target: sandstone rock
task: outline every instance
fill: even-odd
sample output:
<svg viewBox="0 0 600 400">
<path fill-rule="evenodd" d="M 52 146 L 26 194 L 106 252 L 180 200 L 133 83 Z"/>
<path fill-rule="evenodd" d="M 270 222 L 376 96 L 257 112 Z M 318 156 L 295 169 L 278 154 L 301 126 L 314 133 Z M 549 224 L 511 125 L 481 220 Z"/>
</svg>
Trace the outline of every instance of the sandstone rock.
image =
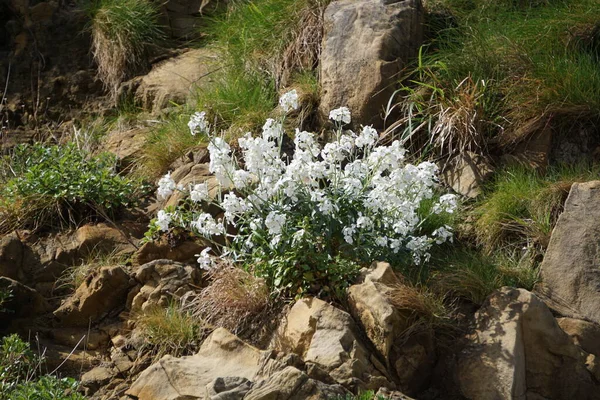
<svg viewBox="0 0 600 400">
<path fill-rule="evenodd" d="M 477 197 L 481 192 L 481 186 L 493 173 L 493 168 L 487 160 L 483 157 L 474 153 L 468 151 L 463 154 L 457 156 L 452 165 L 448 166 L 442 175 L 446 183 L 456 192 L 464 196 L 471 198 Z"/>
<path fill-rule="evenodd" d="M 39 315 L 44 313 L 50 311 L 50 307 L 47 301 L 35 290 L 16 281 L 6 277 L 0 277 L 0 290 L 7 291 L 10 293 L 9 299 L 3 303 L 1 308 L 7 310 L 4 312 L 0 312 L 0 322 L 4 323 L 14 318 L 29 317 Z"/>
<path fill-rule="evenodd" d="M 246 378 L 238 377 L 220 377 L 208 384 L 206 388 L 206 398 L 213 400 L 232 400 L 243 399 L 245 395 L 249 392 L 252 387 L 253 383 Z"/>
<path fill-rule="evenodd" d="M 148 133 L 148 129 L 144 128 L 135 128 L 124 131 L 117 130 L 109 133 L 103 140 L 102 145 L 103 149 L 116 155 L 121 162 L 123 167 L 129 167 L 141 153 L 142 149 L 146 141 Z"/>
<path fill-rule="evenodd" d="M 402 68 L 415 56 L 422 41 L 423 31 L 423 10 L 420 0 L 338 0 L 330 3 L 325 12 L 320 74 L 322 87 L 320 112 L 326 119 L 330 110 L 343 106 L 348 106 L 352 112 L 354 123 L 382 125 L 381 114 L 395 89 L 394 84 Z"/>
<path fill-rule="evenodd" d="M 466 398 L 479 400 L 494 399 L 600 399 L 600 387 L 592 379 L 585 365 L 586 359 L 579 349 L 573 344 L 567 334 L 563 332 L 547 307 L 538 297 L 523 289 L 503 288 L 490 296 L 484 305 L 476 314 L 476 326 L 471 343 L 459 356 L 458 375 L 460 389 Z"/>
<path fill-rule="evenodd" d="M 584 183 L 575 183 L 572 187 L 556 226 L 552 234 L 551 239 L 540 268 L 541 272 L 541 284 L 537 285 L 535 291 L 553 308 L 563 315 L 580 319 L 587 319 L 596 323 L 600 323 L 600 294 L 598 290 L 600 286 L 600 226 L 600 180 Z"/>
<path fill-rule="evenodd" d="M 140 400 L 160 400 L 205 399 L 208 385 L 216 379 L 226 377 L 235 377 L 253 380 L 261 368 L 261 362 L 265 353 L 243 342 L 223 328 L 218 328 L 203 343 L 198 354 L 188 357 L 175 358 L 167 355 L 142 373 L 127 392 L 128 395 Z"/>
<path fill-rule="evenodd" d="M 130 284 L 129 276 L 122 267 L 118 266 L 112 267 L 104 267 L 92 275 L 88 277 L 84 283 L 77 289 L 75 293 L 64 302 L 54 313 L 64 325 L 71 326 L 88 326 L 89 322 L 95 323 L 110 312 L 124 306 Z"/>
<path fill-rule="evenodd" d="M 132 298 L 131 305 L 131 311 L 135 313 L 140 313 L 150 308 L 157 306 L 166 307 L 170 301 L 174 296 L 178 298 L 191 291 L 193 291 L 201 285 L 201 274 L 198 268 L 167 260 L 156 260 L 140 267 L 135 275 L 136 280 L 140 283 L 140 287 Z"/>
<path fill-rule="evenodd" d="M 373 389 L 390 384 L 387 378 L 373 365 L 372 356 L 358 339 L 357 328 L 350 315 L 318 299 L 312 298 L 305 298 L 295 303 L 274 338 L 273 347 L 284 352 L 292 352 L 300 355 L 307 364 L 313 363 L 320 367 L 328 373 L 339 383 L 351 389 Z"/>
<path fill-rule="evenodd" d="M 100 387 L 105 385 L 119 373 L 113 368 L 103 366 L 99 366 L 94 368 L 82 375 L 81 380 L 81 384 L 85 389 L 86 395 L 88 396 L 96 392 Z"/>
<path fill-rule="evenodd" d="M 394 289 L 399 291 L 402 286 L 388 263 L 375 263 L 372 267 L 364 276 L 362 283 L 351 286 L 348 290 L 348 300 L 351 312 L 354 317 L 362 326 L 366 334 L 385 361 L 388 369 L 403 389 L 411 393 L 419 391 L 431 375 L 435 362 L 435 348 L 432 335 L 426 332 L 409 338 L 407 342 L 403 339 L 402 335 L 410 325 L 409 316 L 393 306 L 389 299 L 388 294 Z"/>
<path fill-rule="evenodd" d="M 585 352 L 593 354 L 600 357 L 600 325 L 588 321 L 569 318 L 558 318 L 557 321 L 559 325 L 572 339 L 575 344 L 583 349 Z"/>
<path fill-rule="evenodd" d="M 199 239 L 196 241 L 190 241 L 190 240 L 174 245 L 164 242 L 146 242 L 137 250 L 133 256 L 133 265 L 142 265 L 157 260 L 170 260 L 178 262 L 195 262 L 197 258 L 195 254 L 201 254 L 199 253 L 210 244 Z"/>
<path fill-rule="evenodd" d="M 154 66 L 148 75 L 136 79 L 132 86 L 138 85 L 135 91 L 135 99 L 146 109 L 155 113 L 166 107 L 171 102 L 184 104 L 194 93 L 193 89 L 197 88 L 205 84 L 210 77 L 210 72 L 215 68 L 216 56 L 208 49 L 194 49 Z"/>
<path fill-rule="evenodd" d="M 338 398 L 344 398 L 348 393 L 341 385 L 329 385 L 309 378 L 306 374 L 294 367 L 289 366 L 284 369 L 276 373 L 264 380 L 255 383 L 249 392 L 244 396 L 244 400 L 268 400 L 272 399 L 289 400 L 322 400 Z"/>
<path fill-rule="evenodd" d="M 4 236 L 0 240 L 0 277 L 3 276 L 20 281 L 24 280 L 25 276 L 22 267 L 23 260 L 24 246 L 16 232 L 14 232 Z"/>
</svg>

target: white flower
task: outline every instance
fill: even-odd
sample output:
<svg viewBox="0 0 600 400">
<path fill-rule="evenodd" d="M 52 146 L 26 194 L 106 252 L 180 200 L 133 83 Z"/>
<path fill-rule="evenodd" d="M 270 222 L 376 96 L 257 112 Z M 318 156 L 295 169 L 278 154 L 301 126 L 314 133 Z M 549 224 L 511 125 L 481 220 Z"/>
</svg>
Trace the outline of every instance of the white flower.
<svg viewBox="0 0 600 400">
<path fill-rule="evenodd" d="M 192 135 L 196 135 L 198 133 L 209 133 L 209 125 L 206 119 L 206 114 L 203 110 L 203 112 L 197 112 L 192 115 L 189 122 L 188 121 L 188 126 Z"/>
<path fill-rule="evenodd" d="M 169 197 L 174 191 L 177 187 L 176 182 L 171 178 L 170 171 L 166 175 L 161 178 L 158 182 L 157 196 L 159 200 L 163 200 Z"/>
<path fill-rule="evenodd" d="M 432 207 L 432 213 L 437 214 L 444 212 L 449 213 L 453 213 L 456 209 L 458 205 L 457 202 L 457 196 L 453 194 L 446 194 L 441 196 L 438 202 Z"/>
<path fill-rule="evenodd" d="M 243 170 L 236 170 L 233 174 L 233 182 L 234 186 L 238 189 L 242 189 L 246 188 L 248 184 L 252 182 L 252 176 L 250 172 Z"/>
<path fill-rule="evenodd" d="M 209 171 L 215 175 L 220 185 L 225 186 L 229 186 L 231 182 L 231 175 L 235 169 L 233 161 L 230 154 L 231 153 L 231 149 L 228 143 L 220 137 L 214 137 L 209 141 L 208 149 L 210 156 Z"/>
<path fill-rule="evenodd" d="M 202 251 L 200 255 L 195 255 L 198 257 L 197 261 L 201 268 L 205 270 L 211 270 L 213 266 L 213 262 L 212 258 L 207 254 L 212 250 L 211 247 L 208 247 L 203 250 Z"/>
<path fill-rule="evenodd" d="M 356 224 L 356 225 L 358 228 L 365 229 L 370 229 L 373 227 L 373 223 L 371 219 L 369 217 L 361 216 L 357 219 Z"/>
<path fill-rule="evenodd" d="M 348 244 L 352 244 L 354 243 L 353 236 L 355 232 L 356 228 L 357 227 L 353 225 L 342 228 L 342 233 L 344 237 L 344 239 Z"/>
<path fill-rule="evenodd" d="M 217 236 L 221 235 L 225 232 L 225 228 L 221 220 L 215 221 L 213 217 L 207 213 L 203 213 L 198 216 L 196 220 L 190 222 L 190 226 L 198 231 L 201 235 L 206 237 Z"/>
<path fill-rule="evenodd" d="M 292 110 L 296 110 L 299 106 L 298 101 L 299 97 L 297 91 L 294 89 L 282 95 L 279 100 L 279 104 L 284 112 L 288 112 Z"/>
<path fill-rule="evenodd" d="M 304 237 L 306 233 L 305 229 L 301 229 L 299 230 L 293 234 L 292 239 L 292 243 L 295 244 L 301 242 L 301 241 Z"/>
<path fill-rule="evenodd" d="M 329 118 L 330 119 L 336 122 L 342 122 L 345 124 L 349 124 L 351 121 L 351 115 L 350 110 L 346 107 L 341 107 L 330 111 Z"/>
<path fill-rule="evenodd" d="M 381 247 L 386 247 L 388 243 L 388 238 L 384 236 L 383 237 L 379 237 L 375 238 L 375 244 Z"/>
<path fill-rule="evenodd" d="M 247 201 L 237 196 L 233 193 L 227 193 L 224 197 L 221 203 L 221 206 L 225 212 L 224 214 L 228 221 L 233 222 L 234 218 L 243 215 L 246 211 L 250 210 L 250 206 Z"/>
<path fill-rule="evenodd" d="M 355 140 L 355 145 L 360 148 L 373 146 L 378 140 L 379 136 L 376 130 L 370 126 L 364 126 L 361 132 Z"/>
<path fill-rule="evenodd" d="M 277 211 L 271 211 L 265 219 L 265 225 L 270 235 L 280 235 L 285 224 L 286 220 L 286 215 L 281 213 Z"/>
<path fill-rule="evenodd" d="M 170 222 L 171 222 L 172 218 L 172 214 L 168 213 L 163 210 L 159 210 L 157 215 L 156 224 L 158 226 L 160 231 L 168 231 Z"/>
<path fill-rule="evenodd" d="M 453 242 L 453 234 L 451 228 L 448 226 L 442 226 L 435 230 L 432 234 L 432 235 L 435 239 L 436 244 L 440 244 L 444 243 L 449 240 L 451 242 Z"/>
<path fill-rule="evenodd" d="M 262 129 L 263 133 L 262 135 L 263 139 L 268 140 L 273 139 L 278 140 L 282 137 L 283 133 L 283 125 L 279 122 L 277 122 L 273 119 L 269 118 L 263 126 Z"/>
<path fill-rule="evenodd" d="M 198 202 L 205 201 L 209 199 L 209 191 L 207 183 L 203 183 L 199 184 L 195 184 L 190 191 L 190 199 L 194 202 Z"/>
</svg>

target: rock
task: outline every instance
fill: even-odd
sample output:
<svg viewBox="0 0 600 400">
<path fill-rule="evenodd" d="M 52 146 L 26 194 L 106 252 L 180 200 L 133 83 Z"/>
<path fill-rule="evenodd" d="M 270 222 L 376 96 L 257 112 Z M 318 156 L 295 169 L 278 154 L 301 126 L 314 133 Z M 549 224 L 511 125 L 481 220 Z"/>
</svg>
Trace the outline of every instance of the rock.
<svg viewBox="0 0 600 400">
<path fill-rule="evenodd" d="M 391 390 L 384 388 L 380 388 L 377 392 L 375 396 L 376 400 L 382 398 L 388 400 L 415 400 L 410 397 L 400 392 L 396 391 L 389 391 Z"/>
<path fill-rule="evenodd" d="M 541 296 L 549 306 L 565 316 L 581 319 L 586 319 L 600 324 L 600 294 L 598 289 L 600 285 L 600 232 L 600 180 L 584 183 L 576 183 L 572 185 L 570 192 L 552 235 L 541 266 L 541 283 L 536 286 L 535 292 Z"/>
<path fill-rule="evenodd" d="M 410 326 L 409 315 L 395 308 L 390 301 L 388 295 L 393 289 L 400 290 L 401 286 L 390 265 L 386 263 L 375 263 L 369 271 L 364 274 L 363 283 L 351 286 L 348 290 L 348 301 L 352 315 L 362 326 L 366 334 L 386 363 L 388 370 L 393 373 L 395 379 L 403 389 L 412 393 L 419 391 L 431 375 L 435 362 L 435 349 L 432 336 L 425 333 L 409 338 L 407 343 L 402 335 Z"/>
<path fill-rule="evenodd" d="M 590 353 L 600 357 L 600 325 L 588 321 L 569 318 L 558 318 L 557 321 L 560 327 L 570 336 L 574 343 L 588 353 Z"/>
<path fill-rule="evenodd" d="M 453 160 L 453 164 L 447 167 L 442 174 L 445 181 L 456 192 L 469 198 L 476 198 L 481 192 L 481 186 L 493 173 L 493 168 L 485 158 L 472 152 L 468 151 L 459 155 Z"/>
<path fill-rule="evenodd" d="M 197 255 L 210 244 L 206 240 L 206 242 L 202 239 L 196 239 L 199 241 L 193 241 L 189 240 L 173 245 L 162 241 L 160 242 L 154 241 L 145 243 L 137 250 L 133 256 L 133 265 L 142 265 L 153 261 L 164 260 L 170 260 L 178 262 L 186 262 L 195 263 L 197 259 Z"/>
<path fill-rule="evenodd" d="M 24 250 L 24 246 L 16 232 L 13 232 L 2 237 L 0 241 L 0 277 L 4 276 L 14 280 L 22 281 L 25 277 L 22 267 Z"/>
<path fill-rule="evenodd" d="M 388 379 L 373 365 L 372 356 L 358 339 L 357 328 L 350 315 L 316 298 L 306 298 L 296 302 L 281 325 L 274 339 L 273 346 L 276 350 L 295 353 L 301 356 L 307 365 L 311 363 L 315 364 L 331 375 L 337 382 L 352 390 L 358 389 L 367 390 L 390 385 Z"/>
<path fill-rule="evenodd" d="M 195 89 L 204 85 L 209 81 L 211 72 L 215 69 L 217 58 L 210 50 L 203 48 L 188 51 L 180 55 L 153 66 L 152 70 L 148 74 L 129 83 L 130 86 L 138 86 L 135 90 L 135 98 L 144 109 L 157 113 L 172 102 L 182 104 L 192 97 Z"/>
<path fill-rule="evenodd" d="M 322 400 L 340 398 L 344 398 L 350 393 L 339 385 L 329 385 L 309 378 L 305 373 L 294 367 L 289 366 L 274 374 L 268 378 L 256 383 L 243 398 L 245 400 L 268 400 L 272 399 L 285 400 Z"/>
<path fill-rule="evenodd" d="M 136 280 L 141 284 L 133 297 L 130 293 L 131 303 L 130 308 L 133 313 L 140 313 L 150 308 L 158 306 L 165 308 L 174 297 L 179 298 L 190 291 L 194 291 L 201 286 L 201 273 L 198 268 L 167 260 L 157 260 L 152 262 L 145 264 L 139 268 L 135 275 Z"/>
<path fill-rule="evenodd" d="M 261 362 L 267 352 L 263 352 L 245 343 L 238 338 L 222 328 L 218 328 L 205 340 L 197 354 L 193 356 L 177 358 L 166 355 L 142 373 L 127 392 L 127 395 L 132 396 L 139 400 L 161 400 L 202 399 L 206 398 L 207 385 L 219 378 L 228 377 L 244 378 L 252 382 L 261 368 Z"/>
<path fill-rule="evenodd" d="M 245 395 L 249 392 L 252 387 L 252 382 L 245 378 L 239 377 L 222 377 L 214 380 L 206 386 L 206 397 L 212 400 L 232 400 L 243 399 Z"/>
<path fill-rule="evenodd" d="M 148 129 L 144 128 L 135 128 L 123 131 L 118 130 L 111 132 L 103 138 L 102 148 L 106 151 L 110 152 L 116 155 L 121 162 L 121 167 L 124 168 L 131 166 L 134 162 L 141 154 L 143 147 L 146 142 L 148 134 Z"/>
<path fill-rule="evenodd" d="M 120 266 L 104 267 L 87 278 L 85 282 L 77 289 L 75 293 L 64 302 L 53 314 L 66 326 L 88 326 L 89 322 L 95 323 L 109 313 L 124 306 L 130 286 L 129 274 Z"/>
<path fill-rule="evenodd" d="M 495 399 L 600 399 L 600 386 L 593 381 L 585 365 L 586 357 L 572 342 L 568 335 L 562 331 L 549 309 L 537 296 L 523 289 L 503 288 L 491 295 L 475 316 L 476 323 L 471 342 L 459 356 L 458 375 L 460 388 L 465 398 L 478 400 Z"/>
<path fill-rule="evenodd" d="M 50 305 L 38 292 L 33 289 L 7 277 L 0 277 L 0 290 L 10 292 L 10 297 L 2 305 L 0 308 L 6 310 L 5 312 L 0 312 L 0 320 L 3 324 L 14 318 L 32 317 L 50 311 Z"/>
<path fill-rule="evenodd" d="M 349 107 L 352 113 L 353 122 L 365 125 L 369 124 L 382 125 L 381 114 L 395 89 L 395 83 L 401 70 L 416 54 L 422 42 L 423 32 L 423 9 L 420 0 L 338 0 L 330 3 L 326 9 L 324 16 L 324 33 L 321 58 L 321 98 L 320 113 L 326 119 L 330 110 L 343 106 Z"/>
<path fill-rule="evenodd" d="M 82 375 L 81 380 L 81 384 L 85 389 L 86 395 L 89 396 L 96 392 L 101 387 L 107 384 L 113 378 L 118 375 L 118 371 L 112 368 L 103 366 L 99 366 L 94 368 Z"/>
</svg>

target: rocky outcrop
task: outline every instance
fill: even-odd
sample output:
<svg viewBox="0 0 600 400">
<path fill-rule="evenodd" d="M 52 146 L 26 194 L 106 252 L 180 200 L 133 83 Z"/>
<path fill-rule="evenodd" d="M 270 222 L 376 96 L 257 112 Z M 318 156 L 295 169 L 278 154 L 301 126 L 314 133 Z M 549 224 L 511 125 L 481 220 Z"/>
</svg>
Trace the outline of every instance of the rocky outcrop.
<svg viewBox="0 0 600 400">
<path fill-rule="evenodd" d="M 423 12 L 420 0 L 337 0 L 329 4 L 324 14 L 324 34 L 322 47 L 320 76 L 322 89 L 320 110 L 325 120 L 330 110 L 343 106 L 349 107 L 356 123 L 382 125 L 381 114 L 395 89 L 395 83 L 402 68 L 413 58 L 422 42 L 423 30 Z"/>
<path fill-rule="evenodd" d="M 430 378 L 435 362 L 435 349 L 431 335 L 424 333 L 407 338 L 403 334 L 410 325 L 409 319 L 410 315 L 394 307 L 389 298 L 389 293 L 393 290 L 399 290 L 403 287 L 388 263 L 379 262 L 374 264 L 364 275 L 361 283 L 350 287 L 348 291 L 348 300 L 352 314 L 362 327 L 364 331 L 386 363 L 386 367 L 405 392 L 412 393 L 419 391 Z"/>
<path fill-rule="evenodd" d="M 175 298 L 180 298 L 187 293 L 200 287 L 201 283 L 201 274 L 198 268 L 168 260 L 156 260 L 140 267 L 135 274 L 135 278 L 139 284 L 128 294 L 128 305 L 132 312 L 137 314 L 153 307 L 164 307 L 168 306 L 169 302 Z"/>
<path fill-rule="evenodd" d="M 384 374 L 385 368 L 367 349 L 359 339 L 358 329 L 350 315 L 316 298 L 306 298 L 296 302 L 282 323 L 274 339 L 273 345 L 276 350 L 299 355 L 306 364 L 314 364 L 329 374 L 339 383 L 352 390 L 376 389 L 382 386 L 390 386 L 390 382 Z"/>
<path fill-rule="evenodd" d="M 460 389 L 466 398 L 475 400 L 522 399 L 600 399 L 600 387 L 592 378 L 586 367 L 586 357 L 559 326 L 549 309 L 537 296 L 523 289 L 503 288 L 490 296 L 484 305 L 476 314 L 476 325 L 471 339 L 472 341 L 459 356 L 458 375 Z"/>
<path fill-rule="evenodd" d="M 600 357 L 600 325 L 592 322 L 570 318 L 558 318 L 557 321 L 559 325 L 572 339 L 574 343 L 586 352 Z"/>
<path fill-rule="evenodd" d="M 66 326 L 87 326 L 91 323 L 96 323 L 105 316 L 110 313 L 123 308 L 131 285 L 128 273 L 120 266 L 104 267 L 98 271 L 89 276 L 86 280 L 58 309 L 54 311 L 54 315 Z"/>
<path fill-rule="evenodd" d="M 216 56 L 210 51 L 206 49 L 194 49 L 155 65 L 148 74 L 126 83 L 123 90 L 132 92 L 142 107 L 154 113 L 158 112 L 173 102 L 183 104 L 194 95 L 194 90 L 206 84 L 210 78 L 210 74 L 215 68 Z"/>
<path fill-rule="evenodd" d="M 134 129 L 122 130 L 117 130 L 109 133 L 103 138 L 102 145 L 102 149 L 115 154 L 120 161 L 122 169 L 132 165 L 135 160 L 142 154 L 142 149 L 146 141 L 149 131 L 147 128 L 132 128 Z"/>
<path fill-rule="evenodd" d="M 553 308 L 563 315 L 600 323 L 600 298 L 598 289 L 600 282 L 600 222 L 600 180 L 586 183 L 576 183 L 572 185 L 571 190 L 555 228 L 541 266 L 541 283 L 536 288 L 536 292 Z"/>
</svg>

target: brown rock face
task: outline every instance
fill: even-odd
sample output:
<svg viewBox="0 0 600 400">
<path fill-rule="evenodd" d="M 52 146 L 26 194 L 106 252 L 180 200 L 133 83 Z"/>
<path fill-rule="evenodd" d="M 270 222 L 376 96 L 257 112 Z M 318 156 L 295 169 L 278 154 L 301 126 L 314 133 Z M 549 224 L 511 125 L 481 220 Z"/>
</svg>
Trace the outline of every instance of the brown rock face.
<svg viewBox="0 0 600 400">
<path fill-rule="evenodd" d="M 65 301 L 54 313 L 64 325 L 73 326 L 87 326 L 91 320 L 92 323 L 96 322 L 110 312 L 124 306 L 130 286 L 130 279 L 128 274 L 119 266 L 112 267 L 103 267 L 96 273 L 88 277 L 86 281 L 78 288 L 74 294 Z"/>
<path fill-rule="evenodd" d="M 535 289 L 549 305 L 563 315 L 583 319 L 587 319 L 596 323 L 600 323 L 600 247 L 600 180 L 584 183 L 575 183 L 572 187 L 564 207 L 564 211 L 560 216 L 551 238 L 549 245 L 540 268 L 542 281 Z"/>
<path fill-rule="evenodd" d="M 476 315 L 476 326 L 472 336 L 472 343 L 459 355 L 458 378 L 461 391 L 466 398 L 475 400 L 522 399 L 600 399 L 600 387 L 592 378 L 586 367 L 586 357 L 559 326 L 549 309 L 537 296 L 523 289 L 504 288 L 492 294 Z"/>
<path fill-rule="evenodd" d="M 321 82 L 322 88 L 320 112 L 325 120 L 330 110 L 343 106 L 350 107 L 355 123 L 382 125 L 381 113 L 395 90 L 394 84 L 402 68 L 416 53 L 422 41 L 423 31 L 423 12 L 420 0 L 338 0 L 331 3 L 327 8 L 324 15 L 325 23 L 321 60 Z"/>
</svg>

